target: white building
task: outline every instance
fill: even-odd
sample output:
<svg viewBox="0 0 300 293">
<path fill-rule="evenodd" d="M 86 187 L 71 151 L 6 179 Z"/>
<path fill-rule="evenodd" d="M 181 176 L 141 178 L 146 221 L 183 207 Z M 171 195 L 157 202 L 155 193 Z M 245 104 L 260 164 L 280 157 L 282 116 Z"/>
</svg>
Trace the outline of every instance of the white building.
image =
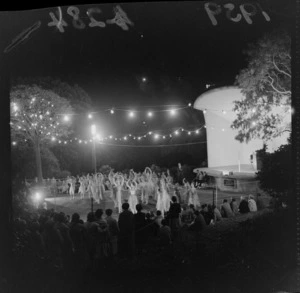
<svg viewBox="0 0 300 293">
<path fill-rule="evenodd" d="M 207 139 L 207 144 L 208 168 L 200 168 L 216 178 L 225 174 L 240 178 L 244 177 L 249 179 L 254 178 L 257 171 L 256 151 L 263 148 L 263 141 L 260 139 L 254 139 L 247 143 L 241 143 L 234 138 L 239 132 L 235 129 L 231 128 L 232 123 L 236 118 L 236 114 L 233 110 L 235 101 L 244 99 L 240 89 L 233 86 L 229 86 L 210 90 L 199 96 L 194 103 L 194 108 L 203 111 L 205 120 Z M 282 145 L 287 143 L 289 133 L 285 132 L 281 137 L 274 139 L 270 142 L 267 141 L 268 151 L 272 152 Z M 278 106 L 274 111 L 283 111 Z M 290 121 L 290 116 L 286 118 Z"/>
</svg>

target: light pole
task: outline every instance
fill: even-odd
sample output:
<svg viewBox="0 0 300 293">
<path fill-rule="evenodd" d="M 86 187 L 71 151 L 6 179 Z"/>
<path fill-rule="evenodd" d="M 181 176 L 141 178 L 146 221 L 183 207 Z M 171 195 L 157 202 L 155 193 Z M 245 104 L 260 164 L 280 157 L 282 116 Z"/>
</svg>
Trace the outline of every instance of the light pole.
<svg viewBox="0 0 300 293">
<path fill-rule="evenodd" d="M 93 138 L 92 137 L 93 141 L 93 149 L 92 153 L 93 157 L 93 164 L 94 171 L 95 175 L 97 172 L 97 168 L 96 151 L 96 146 L 95 142 L 96 134 L 96 127 L 93 123 L 93 125 L 91 125 L 91 131 Z"/>
</svg>

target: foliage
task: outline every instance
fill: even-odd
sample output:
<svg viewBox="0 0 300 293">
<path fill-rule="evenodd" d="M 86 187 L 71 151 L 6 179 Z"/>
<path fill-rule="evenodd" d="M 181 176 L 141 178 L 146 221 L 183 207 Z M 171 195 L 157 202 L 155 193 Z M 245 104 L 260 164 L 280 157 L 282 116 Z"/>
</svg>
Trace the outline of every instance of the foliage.
<svg viewBox="0 0 300 293">
<path fill-rule="evenodd" d="M 12 148 L 12 156 L 11 160 L 12 166 L 12 177 L 14 178 L 18 176 L 22 178 L 32 178 L 36 177 L 36 172 L 35 155 L 33 145 L 29 143 L 25 144 L 21 142 Z M 58 160 L 54 154 L 44 144 L 41 149 L 41 156 L 44 178 L 51 178 L 60 171 L 60 165 Z"/>
<path fill-rule="evenodd" d="M 261 188 L 266 191 L 272 195 L 276 195 L 285 194 L 292 189 L 292 150 L 291 143 L 283 145 L 276 151 L 273 153 L 268 153 L 266 147 L 265 147 L 257 153 L 258 157 L 261 161 L 262 164 L 261 169 L 257 174 L 258 179 L 260 183 Z"/>
<path fill-rule="evenodd" d="M 18 85 L 13 87 L 10 95 L 11 101 L 11 127 L 13 140 L 21 141 L 19 140 L 30 141 L 34 144 L 38 141 L 41 143 L 50 143 L 52 139 L 56 139 L 61 137 L 65 137 L 69 135 L 69 124 L 62 121 L 61 113 L 72 113 L 72 108 L 67 100 L 59 96 L 50 90 L 46 90 L 38 86 L 34 85 L 30 86 L 26 85 Z"/>
<path fill-rule="evenodd" d="M 112 168 L 108 165 L 103 165 L 99 168 L 99 172 L 103 174 L 104 175 L 108 175 Z"/>
<path fill-rule="evenodd" d="M 236 79 L 236 84 L 241 90 L 245 97 L 242 101 L 235 101 L 234 110 L 237 114 L 237 118 L 233 122 L 232 127 L 238 130 L 237 140 L 242 141 L 248 141 L 253 138 L 260 138 L 264 140 L 268 140 L 280 136 L 283 132 L 291 130 L 291 126 L 290 119 L 287 119 L 291 114 L 291 39 L 288 33 L 284 31 L 275 31 L 265 35 L 254 44 L 250 45 L 248 50 L 245 52 L 248 56 L 248 66 L 240 72 Z"/>
</svg>

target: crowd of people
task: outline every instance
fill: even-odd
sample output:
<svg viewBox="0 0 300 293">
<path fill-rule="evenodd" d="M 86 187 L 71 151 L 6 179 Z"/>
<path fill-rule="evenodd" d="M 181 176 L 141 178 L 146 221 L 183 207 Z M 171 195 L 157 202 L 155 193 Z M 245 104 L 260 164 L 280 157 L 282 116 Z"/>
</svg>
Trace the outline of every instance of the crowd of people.
<svg viewBox="0 0 300 293">
<path fill-rule="evenodd" d="M 152 212 L 144 213 L 142 205 L 138 203 L 135 207 L 135 214 L 130 209 L 130 205 L 127 201 L 121 205 L 122 210 L 117 219 L 113 218 L 113 209 L 102 210 L 98 208 L 94 213 L 89 211 L 85 222 L 76 212 L 70 217 L 62 212 L 58 213 L 53 210 L 39 209 L 31 220 L 17 219 L 16 223 L 17 231 L 26 231 L 33 252 L 43 257 L 47 257 L 52 260 L 58 268 L 68 268 L 77 265 L 84 267 L 104 266 L 115 261 L 126 259 L 131 259 L 144 252 L 149 242 L 154 243 L 158 250 L 165 250 L 170 248 L 182 230 L 193 232 L 201 232 L 208 226 L 232 217 L 240 213 L 257 212 L 257 206 L 254 197 L 242 198 L 238 205 L 234 198 L 230 203 L 225 199 L 219 210 L 215 205 L 205 204 L 198 208 L 191 204 L 180 204 L 176 196 L 172 196 L 168 211 L 164 213 L 158 209 L 155 214 Z"/>
<path fill-rule="evenodd" d="M 129 171 L 129 174 L 118 172 L 110 171 L 107 176 L 101 173 L 89 174 L 85 176 L 69 177 L 60 183 L 54 178 L 46 182 L 48 185 L 52 194 L 59 192 L 68 194 L 74 200 L 76 196 L 81 199 L 88 198 L 92 198 L 98 203 L 105 199 L 104 195 L 106 191 L 109 192 L 110 197 L 114 203 L 114 207 L 120 214 L 122 211 L 122 203 L 128 202 L 130 209 L 133 213 L 137 213 L 136 206 L 139 202 L 146 205 L 149 203 L 149 199 L 152 198 L 156 204 L 156 209 L 161 211 L 163 216 L 169 210 L 172 196 L 176 196 L 180 202 L 182 196 L 188 205 L 193 204 L 196 208 L 201 206 L 197 189 L 205 183 L 204 178 L 199 179 L 198 176 L 193 181 L 189 182 L 184 178 L 179 182 L 175 183 L 168 169 L 166 173 L 155 173 L 147 166 L 143 172 L 137 173 L 132 170 Z"/>
</svg>

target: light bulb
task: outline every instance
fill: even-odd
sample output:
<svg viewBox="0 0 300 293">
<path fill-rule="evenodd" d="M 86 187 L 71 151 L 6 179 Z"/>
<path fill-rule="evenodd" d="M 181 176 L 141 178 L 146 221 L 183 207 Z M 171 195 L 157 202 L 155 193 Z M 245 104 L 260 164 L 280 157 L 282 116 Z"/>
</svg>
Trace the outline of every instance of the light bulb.
<svg viewBox="0 0 300 293">
<path fill-rule="evenodd" d="M 129 114 L 130 117 L 134 117 L 134 112 L 132 111 L 130 111 Z"/>
<path fill-rule="evenodd" d="M 93 117 L 92 114 L 89 114 L 88 117 L 90 119 L 94 118 Z"/>
<path fill-rule="evenodd" d="M 196 134 L 199 134 L 199 130 L 196 130 Z"/>
<path fill-rule="evenodd" d="M 64 116 L 64 121 L 69 121 L 69 116 L 67 115 Z M 58 125 L 59 125 L 59 124 L 58 123 Z"/>
<path fill-rule="evenodd" d="M 171 111 L 170 109 L 170 113 L 172 116 L 176 114 L 176 110 L 172 109 Z"/>
<path fill-rule="evenodd" d="M 174 133 L 177 135 L 180 133 L 176 130 Z"/>
<path fill-rule="evenodd" d="M 112 108 L 110 111 L 111 114 L 114 114 L 114 110 Z"/>
<path fill-rule="evenodd" d="M 205 108 L 203 111 L 204 115 L 207 111 Z"/>
<path fill-rule="evenodd" d="M 190 107 L 193 105 L 190 103 L 187 105 Z"/>
<path fill-rule="evenodd" d="M 148 117 L 152 117 L 153 115 L 153 113 L 152 112 L 148 112 Z"/>
<path fill-rule="evenodd" d="M 188 135 L 191 135 L 191 132 L 189 130 Z"/>
<path fill-rule="evenodd" d="M 155 139 L 158 139 L 159 137 L 158 133 L 157 135 L 156 133 L 154 136 Z"/>
</svg>

